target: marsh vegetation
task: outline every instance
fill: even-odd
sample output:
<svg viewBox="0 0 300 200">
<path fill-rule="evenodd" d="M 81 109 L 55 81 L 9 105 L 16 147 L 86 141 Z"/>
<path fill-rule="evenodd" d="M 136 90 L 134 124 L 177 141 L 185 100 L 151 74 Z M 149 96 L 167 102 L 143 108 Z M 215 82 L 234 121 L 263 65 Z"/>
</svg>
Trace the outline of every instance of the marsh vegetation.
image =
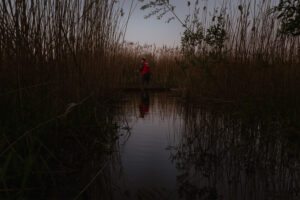
<svg viewBox="0 0 300 200">
<path fill-rule="evenodd" d="M 67 1 L 51 0 L 47 1 L 39 0 L 24 1 L 14 0 L 1 0 L 0 5 L 0 149 L 0 198 L 8 199 L 25 198 L 59 199 L 82 198 L 112 198 L 116 188 L 113 182 L 116 169 L 122 169 L 119 139 L 121 133 L 126 132 L 126 141 L 130 139 L 131 126 L 126 115 L 129 111 L 122 108 L 124 93 L 124 88 L 136 87 L 139 83 L 139 76 L 136 71 L 140 59 L 143 55 L 151 65 L 152 74 L 151 87 L 176 89 L 176 107 L 173 100 L 166 104 L 162 102 L 170 97 L 156 98 L 156 110 L 170 120 L 173 112 L 183 121 L 177 143 L 170 147 L 170 157 L 181 174 L 178 178 L 180 195 L 186 199 L 221 198 L 216 194 L 221 193 L 224 199 L 265 199 L 272 192 L 271 199 L 297 198 L 299 194 L 299 107 L 300 75 L 299 0 L 263 1 L 223 1 L 216 8 L 210 8 L 206 1 L 187 1 L 190 12 L 185 19 L 180 19 L 171 1 L 160 0 L 143 1 L 142 9 L 149 12 L 148 17 L 156 16 L 169 22 L 175 20 L 184 26 L 180 47 L 160 47 L 129 42 L 123 40 L 135 1 L 123 1 L 131 5 L 129 13 L 124 13 L 122 1 L 108 0 L 71 0 Z M 190 183 L 191 170 L 197 184 Z M 208 179 L 202 184 L 195 179 Z M 259 191 L 253 196 L 245 198 L 254 191 Z M 227 186 L 220 190 L 220 185 Z M 103 188 L 100 193 L 96 188 Z"/>
</svg>

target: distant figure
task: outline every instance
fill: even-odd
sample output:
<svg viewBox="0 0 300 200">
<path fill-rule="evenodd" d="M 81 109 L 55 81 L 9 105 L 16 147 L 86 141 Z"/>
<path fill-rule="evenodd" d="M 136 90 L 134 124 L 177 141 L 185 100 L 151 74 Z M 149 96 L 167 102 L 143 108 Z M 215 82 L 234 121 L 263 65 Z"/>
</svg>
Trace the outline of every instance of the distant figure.
<svg viewBox="0 0 300 200">
<path fill-rule="evenodd" d="M 145 58 L 142 58 L 141 63 L 140 69 L 139 70 L 141 74 L 141 85 L 143 91 L 145 89 L 143 88 L 147 85 L 148 87 L 150 80 L 150 65 L 147 63 Z"/>
<path fill-rule="evenodd" d="M 143 118 L 148 114 L 149 110 L 149 102 L 150 102 L 149 98 L 149 94 L 146 92 L 147 93 L 142 92 L 141 95 L 141 103 L 139 107 L 140 111 L 140 117 Z"/>
</svg>

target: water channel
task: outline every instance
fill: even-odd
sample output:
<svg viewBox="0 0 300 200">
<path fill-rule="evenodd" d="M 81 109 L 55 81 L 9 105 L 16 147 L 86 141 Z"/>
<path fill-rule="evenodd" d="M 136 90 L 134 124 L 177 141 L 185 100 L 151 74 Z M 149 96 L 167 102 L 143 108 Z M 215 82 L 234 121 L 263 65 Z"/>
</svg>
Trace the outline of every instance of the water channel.
<svg viewBox="0 0 300 200">
<path fill-rule="evenodd" d="M 231 200 L 236 199 L 250 200 L 265 199 L 299 199 L 300 185 L 299 177 L 300 173 L 298 142 L 290 137 L 282 134 L 284 127 L 280 119 L 273 117 L 264 120 L 252 118 L 244 118 L 229 110 L 217 105 L 210 106 L 190 105 L 184 105 L 169 93 L 161 92 L 139 93 L 133 92 L 127 94 L 124 102 L 120 107 L 123 123 L 120 133 L 119 149 L 116 155 L 118 162 L 111 165 L 111 172 L 113 179 L 112 199 L 225 199 Z"/>
</svg>

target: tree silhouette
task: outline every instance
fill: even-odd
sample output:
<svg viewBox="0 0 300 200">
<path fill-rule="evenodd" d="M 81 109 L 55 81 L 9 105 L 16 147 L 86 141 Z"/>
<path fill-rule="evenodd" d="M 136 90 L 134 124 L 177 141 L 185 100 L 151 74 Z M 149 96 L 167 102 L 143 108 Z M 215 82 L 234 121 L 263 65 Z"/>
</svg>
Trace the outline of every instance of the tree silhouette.
<svg viewBox="0 0 300 200">
<path fill-rule="evenodd" d="M 281 25 L 280 32 L 287 35 L 297 36 L 300 35 L 300 0 L 280 0 L 279 4 L 275 8 L 275 12 L 279 13 L 278 14 L 278 19 L 281 20 Z"/>
</svg>

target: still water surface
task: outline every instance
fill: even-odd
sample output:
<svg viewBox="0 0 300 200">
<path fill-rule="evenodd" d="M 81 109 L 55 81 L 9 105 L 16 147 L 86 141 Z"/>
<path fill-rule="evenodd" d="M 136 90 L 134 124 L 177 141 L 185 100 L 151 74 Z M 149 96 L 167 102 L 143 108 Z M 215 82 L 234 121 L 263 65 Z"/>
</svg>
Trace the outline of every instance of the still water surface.
<svg viewBox="0 0 300 200">
<path fill-rule="evenodd" d="M 269 122 L 238 117 L 232 112 L 226 111 L 216 106 L 209 107 L 193 106 L 184 106 L 168 93 L 150 93 L 146 94 L 134 93 L 128 93 L 120 109 L 125 114 L 121 117 L 125 124 L 120 131 L 119 170 L 116 170 L 115 184 L 117 189 L 113 199 L 256 199 L 299 199 L 299 154 L 293 143 L 280 135 L 281 123 L 275 118 Z"/>
<path fill-rule="evenodd" d="M 181 116 L 170 109 L 175 102 L 165 94 L 153 94 L 142 96 L 139 94 L 131 94 L 125 106 L 126 112 L 126 118 L 131 128 L 129 138 L 121 149 L 121 157 L 124 173 L 124 178 L 126 179 L 128 188 L 132 189 L 149 188 L 167 189 L 170 191 L 175 191 L 176 187 L 176 176 L 178 172 L 174 164 L 170 160 L 170 151 L 168 147 L 177 143 L 178 138 L 176 132 L 180 128 L 182 121 Z M 161 101 L 167 101 L 162 103 Z"/>
</svg>

